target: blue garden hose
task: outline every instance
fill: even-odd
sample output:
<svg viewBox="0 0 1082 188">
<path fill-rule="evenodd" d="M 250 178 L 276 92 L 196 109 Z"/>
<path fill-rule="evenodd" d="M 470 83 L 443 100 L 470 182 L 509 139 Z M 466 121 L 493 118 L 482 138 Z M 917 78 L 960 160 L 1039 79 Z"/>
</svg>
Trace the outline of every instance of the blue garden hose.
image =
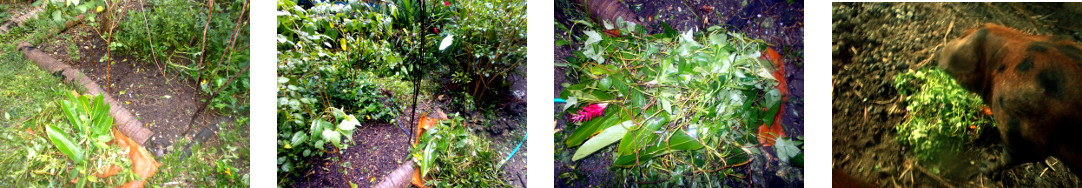
<svg viewBox="0 0 1082 188">
<path fill-rule="evenodd" d="M 500 169 L 502 166 L 504 164 L 514 156 L 522 145 L 526 140 L 528 135 L 524 135 L 522 140 L 515 148 L 510 155 L 509 155 L 502 161 L 501 161 L 497 167 L 497 169 Z"/>
</svg>

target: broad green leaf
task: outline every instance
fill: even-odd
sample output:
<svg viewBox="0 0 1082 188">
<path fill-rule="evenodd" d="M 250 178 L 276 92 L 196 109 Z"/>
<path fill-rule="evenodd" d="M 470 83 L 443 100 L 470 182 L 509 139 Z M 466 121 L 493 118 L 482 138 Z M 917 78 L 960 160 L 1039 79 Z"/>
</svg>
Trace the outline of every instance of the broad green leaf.
<svg viewBox="0 0 1082 188">
<path fill-rule="evenodd" d="M 801 149 L 795 146 L 801 144 L 801 141 L 791 141 L 788 139 L 779 137 L 775 139 L 775 144 L 774 148 L 779 160 L 783 162 L 788 163 L 790 158 L 796 156 L 800 153 Z"/>
<path fill-rule="evenodd" d="M 577 146 L 594 134 L 611 126 L 617 124 L 621 120 L 619 112 L 621 108 L 615 105 L 609 105 L 604 112 L 604 116 L 585 122 L 580 126 L 567 138 L 566 143 L 569 147 Z"/>
<path fill-rule="evenodd" d="M 333 130 L 323 130 L 322 135 L 323 139 L 332 143 L 337 147 L 341 147 L 341 137 L 340 133 Z"/>
<path fill-rule="evenodd" d="M 565 100 L 565 105 L 564 103 L 563 109 L 561 112 L 561 113 L 567 109 L 572 106 L 577 105 L 578 102 L 576 97 L 570 97 Z"/>
<path fill-rule="evenodd" d="M 638 162 L 644 162 L 654 157 L 668 153 L 668 150 L 662 147 L 658 146 L 651 146 L 646 149 L 638 153 L 637 154 L 633 153 L 629 155 L 623 155 L 617 158 L 615 162 L 614 161 L 614 166 L 621 167 L 632 167 L 628 165 L 635 164 L 636 160 L 636 155 Z"/>
<path fill-rule="evenodd" d="M 76 146 L 72 140 L 65 134 L 59 131 L 59 129 L 55 125 L 49 124 L 46 126 L 46 130 L 51 142 L 55 146 L 63 153 L 73 160 L 75 163 L 80 164 L 84 162 L 85 158 L 82 149 Z"/>
<path fill-rule="evenodd" d="M 329 122 L 324 121 L 320 119 L 317 119 L 312 122 L 310 126 L 310 135 L 312 135 L 312 141 L 318 140 L 320 139 L 316 139 L 316 135 L 320 135 L 324 132 L 324 128 L 323 124 L 325 123 L 329 124 Z"/>
<path fill-rule="evenodd" d="M 631 91 L 632 106 L 640 108 L 644 108 L 647 103 L 646 99 L 644 95 L 641 91 L 637 90 L 631 90 L 630 93 Z"/>
<path fill-rule="evenodd" d="M 568 40 L 562 39 L 560 40 L 558 40 L 554 42 L 554 46 L 559 46 L 571 44 L 570 43 Z"/>
<path fill-rule="evenodd" d="M 627 132 L 628 128 L 634 126 L 634 122 L 630 120 L 624 122 L 614 126 L 609 127 L 591 139 L 587 141 L 580 147 L 576 151 L 573 156 L 572 160 L 576 161 L 581 159 L 599 150 L 620 140 Z"/>
<path fill-rule="evenodd" d="M 598 100 L 603 101 L 611 100 L 615 99 L 615 96 L 604 91 L 600 90 L 593 90 L 595 91 L 591 92 L 594 97 Z"/>
<path fill-rule="evenodd" d="M 54 11 L 52 15 L 53 21 L 56 22 L 60 22 L 64 21 L 61 16 L 61 12 L 59 11 Z"/>
<path fill-rule="evenodd" d="M 357 126 L 361 125 L 360 124 L 357 119 L 354 115 L 347 115 L 338 126 L 338 129 L 343 130 L 348 130 L 346 131 L 352 130 Z"/>
<path fill-rule="evenodd" d="M 644 148 L 648 145 L 655 142 L 657 137 L 653 132 L 662 126 L 668 123 L 668 115 L 662 115 L 649 119 L 642 123 L 639 127 L 628 134 L 625 135 L 619 146 L 618 152 L 621 156 L 634 154 L 632 153 L 639 150 L 636 148 Z"/>
<path fill-rule="evenodd" d="M 448 35 L 441 41 L 439 49 L 442 50 L 440 51 L 444 50 L 452 44 L 454 39 L 453 40 L 453 35 Z"/>
<path fill-rule="evenodd" d="M 584 44 L 588 46 L 592 44 L 594 44 L 600 42 L 602 38 L 600 34 L 598 32 L 590 30 L 591 31 L 584 31 L 584 32 L 588 37 Z"/>
<path fill-rule="evenodd" d="M 291 144 L 293 147 L 297 147 L 305 142 L 308 138 L 306 134 L 301 131 L 296 131 L 291 140 Z"/>
<path fill-rule="evenodd" d="M 669 139 L 669 148 L 675 150 L 696 150 L 704 146 L 693 138 L 689 136 L 682 132 L 675 132 Z"/>
</svg>

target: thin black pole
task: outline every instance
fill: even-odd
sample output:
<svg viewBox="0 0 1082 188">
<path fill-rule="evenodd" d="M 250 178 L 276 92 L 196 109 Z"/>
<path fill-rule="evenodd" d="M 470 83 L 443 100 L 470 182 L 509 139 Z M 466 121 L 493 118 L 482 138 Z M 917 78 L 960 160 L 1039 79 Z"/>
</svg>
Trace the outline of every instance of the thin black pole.
<svg viewBox="0 0 1082 188">
<path fill-rule="evenodd" d="M 416 118 L 416 108 L 418 99 L 419 91 L 420 71 L 418 70 L 424 61 L 424 44 L 425 40 L 424 38 L 426 31 L 423 27 L 427 26 L 427 14 L 425 14 L 425 4 L 424 0 L 419 0 L 420 4 L 420 11 L 418 11 L 420 17 L 422 22 L 420 26 L 421 27 L 419 33 L 418 38 L 420 38 L 420 47 L 418 48 L 419 52 L 415 57 L 420 59 L 419 61 L 415 61 L 411 68 L 411 72 L 414 78 L 414 96 L 410 118 L 411 118 L 411 129 L 415 133 L 417 128 L 415 120 Z"/>
</svg>

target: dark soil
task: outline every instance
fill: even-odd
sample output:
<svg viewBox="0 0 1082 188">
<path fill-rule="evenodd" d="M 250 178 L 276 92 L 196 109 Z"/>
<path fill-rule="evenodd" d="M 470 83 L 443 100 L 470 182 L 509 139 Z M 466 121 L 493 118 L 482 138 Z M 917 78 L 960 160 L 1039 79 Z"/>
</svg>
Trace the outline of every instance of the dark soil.
<svg viewBox="0 0 1082 188">
<path fill-rule="evenodd" d="M 366 123 L 354 131 L 352 146 L 345 150 L 341 151 L 342 163 L 347 163 L 349 177 L 342 173 L 342 167 L 332 159 L 339 156 L 333 153 L 325 153 L 323 158 L 312 158 L 309 162 L 313 167 L 304 172 L 303 177 L 295 182 L 292 186 L 299 187 L 349 187 L 347 180 L 356 184 L 360 187 L 369 187 L 383 180 L 385 176 L 409 159 L 409 141 L 410 137 L 397 126 L 390 124 Z"/>
<path fill-rule="evenodd" d="M 78 69 L 100 85 L 145 124 L 155 134 L 143 145 L 158 157 L 181 149 L 188 153 L 190 148 L 174 148 L 171 144 L 178 139 L 193 138 L 197 141 L 210 143 L 210 146 L 215 146 L 218 139 L 215 132 L 224 124 L 235 123 L 233 114 L 225 114 L 208 108 L 193 123 L 189 121 L 209 96 L 196 89 L 197 83 L 186 77 L 165 67 L 158 68 L 152 60 L 148 60 L 123 51 L 113 51 L 112 56 L 114 63 L 110 65 L 99 61 L 106 53 L 107 43 L 91 26 L 84 24 L 70 29 L 48 40 L 41 48 L 55 58 L 69 64 Z M 184 136 L 190 125 L 192 124 L 191 132 Z M 174 62 L 188 62 L 183 59 L 175 59 Z M 234 113 L 247 116 L 247 111 Z"/>
<path fill-rule="evenodd" d="M 761 38 L 782 55 L 786 64 L 785 76 L 791 95 L 785 105 L 790 114 L 783 117 L 786 134 L 792 136 L 803 136 L 804 131 L 803 122 L 803 74 L 803 1 L 788 2 L 779 0 L 762 0 L 741 1 L 735 0 L 715 1 L 693 0 L 626 0 L 625 3 L 649 29 L 650 33 L 657 33 L 661 31 L 663 21 L 675 30 L 684 31 L 691 29 L 699 31 L 714 25 L 720 25 L 734 32 L 744 33 L 750 38 Z M 555 166 L 555 184 L 559 187 L 604 187 L 614 185 L 615 181 L 609 167 L 614 159 L 608 152 L 598 152 L 578 162 L 570 162 L 573 148 L 566 148 L 560 143 L 562 136 L 556 136 Z M 730 182 L 731 186 L 737 187 L 758 186 L 803 186 L 803 168 L 779 169 L 776 159 L 771 159 L 766 156 L 758 155 L 751 164 L 735 168 L 736 172 L 746 174 L 748 178 Z M 589 20 L 582 8 L 572 0 L 555 1 L 555 20 L 565 26 L 572 26 L 572 20 Z M 558 63 L 567 63 L 564 59 L 581 47 L 583 41 L 576 41 L 573 36 L 581 35 L 581 28 L 574 28 L 572 32 L 560 29 L 555 30 L 556 38 L 571 41 L 569 45 L 555 46 L 554 60 Z M 564 83 L 573 84 L 578 82 L 576 76 L 569 73 L 567 67 L 555 66 L 554 97 L 558 97 Z M 561 121 L 557 121 L 555 126 L 556 134 L 568 135 L 574 130 L 566 130 L 567 126 Z M 557 113 L 562 109 L 562 105 L 555 105 L 554 109 Z M 772 147 L 763 147 L 764 150 L 773 151 Z M 566 113 L 556 116 L 570 116 Z"/>
<path fill-rule="evenodd" d="M 996 134 L 983 135 L 969 142 L 960 155 L 947 157 L 950 161 L 938 169 L 939 174 L 917 161 L 915 155 L 896 139 L 895 127 L 906 118 L 905 102 L 892 85 L 894 77 L 900 72 L 935 66 L 932 54 L 937 51 L 945 41 L 956 39 L 965 31 L 986 23 L 995 23 L 1015 28 L 1031 34 L 1069 36 L 1079 42 L 1082 37 L 1082 22 L 1076 21 L 1082 14 L 1082 5 L 1075 3 L 834 3 L 832 7 L 833 50 L 832 71 L 833 148 L 832 167 L 859 180 L 883 186 L 900 186 L 904 187 L 923 186 L 943 187 L 949 185 L 967 187 L 1077 187 L 1081 185 L 1078 178 L 1073 175 L 1056 158 L 1050 158 L 1043 163 L 1026 164 L 1005 171 L 1001 176 L 991 177 L 977 173 L 977 167 L 982 161 L 998 158 L 1002 142 Z"/>
</svg>

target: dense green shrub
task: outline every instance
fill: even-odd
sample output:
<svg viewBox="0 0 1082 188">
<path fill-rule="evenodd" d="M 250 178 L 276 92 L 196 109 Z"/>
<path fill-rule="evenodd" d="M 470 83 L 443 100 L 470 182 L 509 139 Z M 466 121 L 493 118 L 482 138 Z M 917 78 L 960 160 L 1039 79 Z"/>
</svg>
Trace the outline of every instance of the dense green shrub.
<svg viewBox="0 0 1082 188">
<path fill-rule="evenodd" d="M 119 23 L 119 30 L 116 34 L 116 39 L 111 46 L 117 46 L 120 50 L 135 52 L 143 57 L 146 62 L 160 61 L 172 70 L 181 72 L 198 82 L 200 90 L 209 96 L 223 86 L 222 93 L 211 101 L 211 108 L 225 112 L 240 113 L 246 111 L 248 107 L 249 73 L 240 74 L 236 79 L 229 83 L 224 83 L 249 65 L 249 28 L 244 22 L 248 21 L 243 0 L 215 1 L 213 14 L 208 21 L 207 6 L 201 1 L 148 0 L 144 11 L 128 11 L 125 19 Z M 245 15 L 234 40 L 234 30 L 238 25 L 238 16 Z M 201 47 L 205 38 L 205 50 Z M 199 64 L 201 59 L 204 64 Z"/>
<path fill-rule="evenodd" d="M 497 94 L 498 90 L 488 87 L 505 88 L 509 83 L 504 82 L 505 78 L 526 63 L 527 28 L 526 1 L 521 0 L 499 1 L 429 1 L 432 18 L 431 25 L 425 27 L 426 33 L 433 33 L 425 35 L 426 45 L 426 60 L 440 63 L 435 67 L 439 73 L 436 78 L 451 82 L 447 84 L 459 86 L 450 88 L 452 92 L 464 92 L 476 99 L 484 98 L 486 92 Z"/>
<path fill-rule="evenodd" d="M 405 41 L 395 36 L 403 32 L 391 29 L 391 17 L 375 9 L 388 10 L 387 5 L 368 6 L 356 4 L 351 9 L 328 9 L 326 4 L 313 6 L 313 11 L 304 10 L 289 0 L 279 0 L 277 4 L 279 9 L 277 43 L 279 63 L 277 67 L 278 73 L 278 172 L 283 181 L 288 181 L 290 176 L 300 174 L 291 172 L 306 170 L 310 165 L 306 163 L 309 158 L 347 148 L 352 141 L 350 128 L 342 124 L 357 124 L 368 121 L 394 122 L 396 109 L 385 105 L 394 102 L 394 98 L 383 97 L 377 81 L 379 75 L 394 77 L 405 74 L 405 70 L 398 67 L 403 61 L 393 47 Z M 336 126 L 332 123 L 342 121 Z"/>
</svg>

